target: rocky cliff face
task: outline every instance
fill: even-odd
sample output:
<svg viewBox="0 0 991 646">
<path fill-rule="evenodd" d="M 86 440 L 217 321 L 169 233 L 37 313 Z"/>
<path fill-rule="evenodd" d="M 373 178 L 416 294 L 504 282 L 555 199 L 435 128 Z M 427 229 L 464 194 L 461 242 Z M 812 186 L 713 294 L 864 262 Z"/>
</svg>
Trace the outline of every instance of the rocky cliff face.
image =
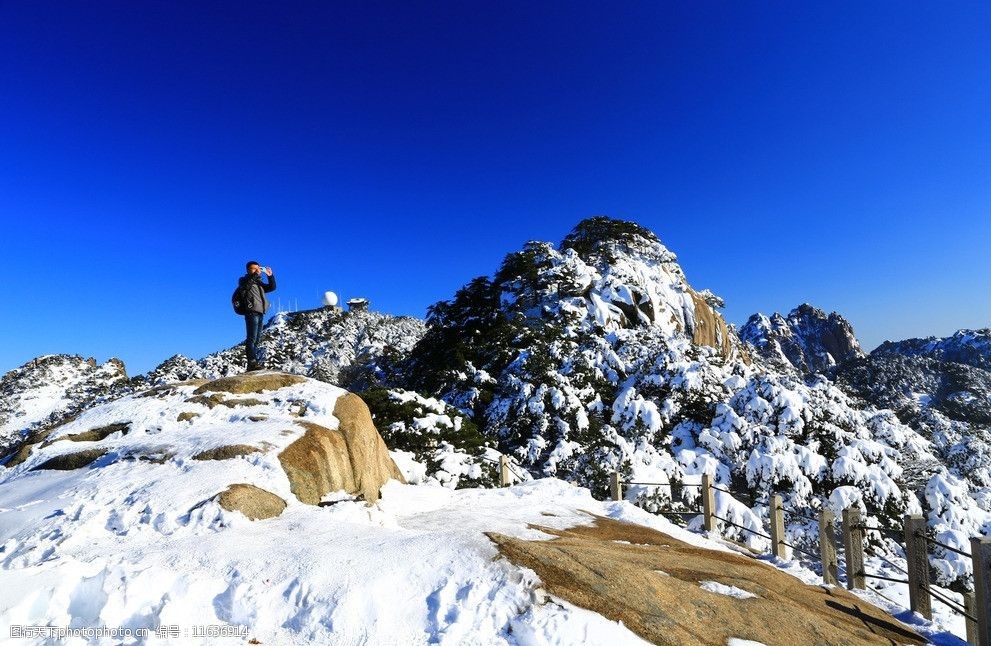
<svg viewBox="0 0 991 646">
<path fill-rule="evenodd" d="M 862 357 L 864 353 L 848 321 L 835 312 L 828 314 L 808 304 L 803 304 L 790 312 L 786 317 L 776 313 L 769 317 L 762 314 L 754 314 L 739 331 L 740 338 L 752 347 L 764 362 L 778 370 L 795 370 L 799 375 L 830 374 L 839 364 Z"/>
<path fill-rule="evenodd" d="M 101 400 L 113 397 L 128 382 L 124 365 L 119 359 L 111 359 L 100 366 L 93 358 L 86 359 L 80 356 L 60 354 L 39 357 L 5 374 L 0 380 L 0 450 L 37 427 L 53 423 L 66 416 L 71 415 Z"/>
</svg>

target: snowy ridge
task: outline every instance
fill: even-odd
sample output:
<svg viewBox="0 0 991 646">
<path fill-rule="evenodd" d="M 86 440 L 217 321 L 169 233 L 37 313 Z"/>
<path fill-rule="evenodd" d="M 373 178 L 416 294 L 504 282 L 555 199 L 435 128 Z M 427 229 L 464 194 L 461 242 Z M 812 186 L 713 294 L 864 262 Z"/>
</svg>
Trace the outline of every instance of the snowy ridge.
<svg viewBox="0 0 991 646">
<path fill-rule="evenodd" d="M 422 321 L 409 317 L 397 317 L 369 311 L 347 311 L 328 307 L 322 309 L 280 313 L 272 317 L 264 327 L 261 344 L 267 368 L 308 376 L 354 390 L 360 390 L 378 382 L 393 361 L 409 352 L 423 334 L 425 326 Z M 213 379 L 240 373 L 245 369 L 243 343 L 195 361 L 177 354 L 138 380 L 140 387 L 200 378 Z"/>
<path fill-rule="evenodd" d="M 927 357 L 936 360 L 963 364 L 986 370 L 991 370 L 991 329 L 986 328 L 975 330 L 960 330 L 951 336 L 942 338 L 937 337 L 917 338 L 894 342 L 886 341 L 873 351 L 871 355 L 898 355 L 910 357 Z"/>
<path fill-rule="evenodd" d="M 37 358 L 5 374 L 0 380 L 0 455 L 4 448 L 32 430 L 79 411 L 101 398 L 110 397 L 128 381 L 123 363 L 116 359 L 111 359 L 99 366 L 95 360 L 71 355 L 45 355 Z"/>
</svg>

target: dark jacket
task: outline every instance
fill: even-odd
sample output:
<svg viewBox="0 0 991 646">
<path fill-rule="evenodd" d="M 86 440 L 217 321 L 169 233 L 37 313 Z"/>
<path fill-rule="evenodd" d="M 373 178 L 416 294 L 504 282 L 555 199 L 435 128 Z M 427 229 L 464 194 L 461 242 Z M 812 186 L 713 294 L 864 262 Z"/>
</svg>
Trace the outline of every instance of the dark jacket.
<svg viewBox="0 0 991 646">
<path fill-rule="evenodd" d="M 276 283 L 274 275 L 267 277 L 267 283 L 263 283 L 258 275 L 249 273 L 239 279 L 239 286 L 248 286 L 247 310 L 250 312 L 255 312 L 263 314 L 268 310 L 270 304 L 265 294 L 276 290 Z"/>
</svg>

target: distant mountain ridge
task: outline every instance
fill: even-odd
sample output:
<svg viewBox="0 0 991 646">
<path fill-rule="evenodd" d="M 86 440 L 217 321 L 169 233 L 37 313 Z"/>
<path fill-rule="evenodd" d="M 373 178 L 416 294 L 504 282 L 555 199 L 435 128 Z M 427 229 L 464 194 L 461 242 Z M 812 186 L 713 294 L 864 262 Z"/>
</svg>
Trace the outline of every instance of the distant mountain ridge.
<svg viewBox="0 0 991 646">
<path fill-rule="evenodd" d="M 864 402 L 894 410 L 901 421 L 911 426 L 939 447 L 942 461 L 981 488 L 991 487 L 991 390 L 991 347 L 988 330 L 961 330 L 949 337 L 920 339 L 884 343 L 867 356 L 844 364 L 835 375 L 838 385 Z"/>
<path fill-rule="evenodd" d="M 962 329 L 948 337 L 941 338 L 937 337 L 915 338 L 894 342 L 886 341 L 870 354 L 874 355 L 894 355 L 926 357 L 940 361 L 952 362 L 971 366 L 985 370 L 991 370 L 991 328 L 972 330 Z"/>
</svg>

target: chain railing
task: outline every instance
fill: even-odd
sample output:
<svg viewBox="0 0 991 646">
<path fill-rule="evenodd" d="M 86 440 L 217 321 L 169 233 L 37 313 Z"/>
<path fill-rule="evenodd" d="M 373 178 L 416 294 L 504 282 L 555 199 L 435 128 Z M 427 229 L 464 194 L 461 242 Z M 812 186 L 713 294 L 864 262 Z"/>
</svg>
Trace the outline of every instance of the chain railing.
<svg viewBox="0 0 991 646">
<path fill-rule="evenodd" d="M 715 492 L 720 492 L 738 498 L 734 492 L 714 485 L 711 476 L 703 474 L 701 484 L 622 481 L 618 473 L 613 471 L 610 478 L 610 494 L 614 501 L 623 501 L 623 487 L 633 485 L 666 487 L 676 488 L 697 487 L 701 489 L 701 511 L 682 512 L 662 509 L 657 513 L 677 515 L 702 515 L 705 532 L 717 532 L 719 522 L 770 541 L 772 554 L 777 558 L 789 560 L 789 549 L 820 561 L 824 584 L 839 585 L 839 564 L 837 545 L 841 546 L 844 558 L 846 586 L 852 590 L 867 589 L 867 580 L 878 580 L 908 585 L 911 610 L 932 620 L 932 599 L 937 601 L 965 618 L 967 642 L 976 646 L 991 646 L 991 537 L 972 538 L 970 553 L 927 537 L 925 518 L 919 515 L 905 515 L 903 541 L 908 569 L 903 568 L 881 554 L 874 555 L 907 576 L 903 579 L 867 571 L 864 558 L 865 535 L 867 531 L 877 531 L 891 535 L 895 531 L 865 526 L 859 507 L 843 509 L 841 524 L 842 543 L 836 538 L 836 516 L 826 505 L 813 516 L 801 510 L 785 510 L 780 494 L 771 495 L 768 507 L 769 533 L 761 532 L 716 515 Z M 946 590 L 930 582 L 929 545 L 972 559 L 974 591 L 963 593 L 963 605 L 950 599 Z M 785 541 L 784 518 L 786 513 L 791 517 L 819 523 L 819 553 Z M 895 603 L 877 589 L 870 590 Z"/>
<path fill-rule="evenodd" d="M 933 599 L 965 618 L 967 643 L 977 646 L 991 646 L 991 537 L 971 538 L 971 552 L 967 552 L 927 537 L 925 519 L 920 515 L 905 515 L 902 535 L 906 556 L 907 570 L 879 553 L 872 554 L 907 577 L 903 579 L 866 571 L 864 555 L 865 537 L 867 531 L 895 534 L 896 530 L 865 526 L 858 507 L 850 507 L 843 510 L 841 525 L 842 543 L 836 538 L 836 515 L 825 505 L 814 516 L 802 510 L 785 509 L 780 494 L 771 494 L 768 506 L 769 534 L 744 526 L 716 514 L 715 493 L 720 492 L 739 499 L 739 494 L 714 484 L 710 475 L 703 475 L 701 484 L 687 483 L 623 481 L 617 471 L 610 475 L 610 497 L 615 501 L 623 500 L 623 486 L 643 486 L 670 487 L 673 501 L 675 489 L 700 488 L 701 509 L 684 511 L 672 509 L 658 509 L 659 515 L 702 516 L 704 532 L 718 532 L 718 522 L 770 541 L 773 557 L 790 560 L 789 549 L 819 561 L 823 580 L 826 585 L 839 585 L 839 563 L 837 545 L 841 546 L 844 559 L 846 586 L 852 590 L 868 590 L 867 580 L 875 580 L 908 585 L 911 610 L 931 620 Z M 935 546 L 973 560 L 974 591 L 961 594 L 964 600 L 962 604 L 949 598 L 946 590 L 930 582 L 929 546 Z M 785 541 L 784 515 L 816 523 L 819 527 L 819 553 Z M 506 486 L 525 480 L 505 455 L 501 455 L 498 461 L 487 458 L 481 459 L 499 465 L 500 485 Z M 869 589 L 891 602 L 896 603 L 875 588 Z"/>
</svg>

